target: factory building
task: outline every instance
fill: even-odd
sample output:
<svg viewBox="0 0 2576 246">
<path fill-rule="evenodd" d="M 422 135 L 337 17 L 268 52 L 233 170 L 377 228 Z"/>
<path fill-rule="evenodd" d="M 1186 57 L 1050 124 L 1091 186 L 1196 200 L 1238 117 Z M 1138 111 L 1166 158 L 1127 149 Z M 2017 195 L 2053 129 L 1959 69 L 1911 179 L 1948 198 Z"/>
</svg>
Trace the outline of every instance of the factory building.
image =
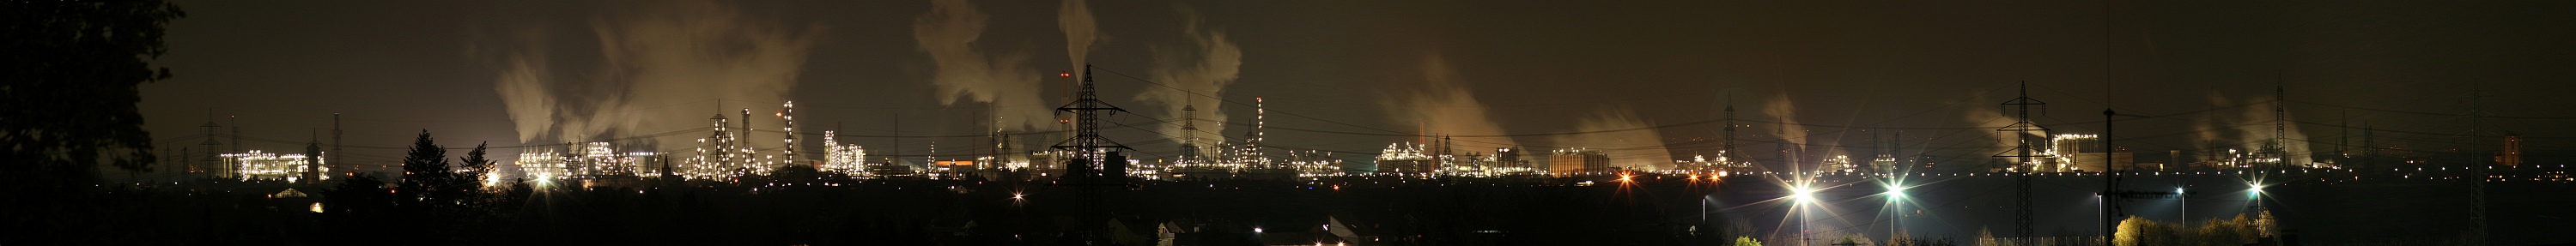
<svg viewBox="0 0 2576 246">
<path fill-rule="evenodd" d="M 1611 171 L 1610 158 L 1604 151 L 1590 150 L 1578 148 L 1554 150 L 1549 161 L 1548 174 L 1559 176 L 1582 175 L 1605 173 Z"/>
</svg>

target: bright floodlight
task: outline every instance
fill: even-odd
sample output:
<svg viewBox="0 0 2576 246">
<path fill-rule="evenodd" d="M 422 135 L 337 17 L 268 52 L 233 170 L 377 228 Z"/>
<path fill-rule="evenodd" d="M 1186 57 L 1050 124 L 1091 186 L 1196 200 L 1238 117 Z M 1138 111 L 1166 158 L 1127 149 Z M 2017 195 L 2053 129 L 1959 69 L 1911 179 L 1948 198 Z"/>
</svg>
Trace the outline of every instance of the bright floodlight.
<svg viewBox="0 0 2576 246">
<path fill-rule="evenodd" d="M 1798 202 L 1805 202 L 1811 198 L 1814 191 L 1805 185 L 1797 185 L 1792 187 L 1793 191 L 1792 198 Z"/>
<path fill-rule="evenodd" d="M 1900 199 L 1904 195 L 1904 191 L 1906 188 L 1901 185 L 1890 185 L 1886 187 L 1888 190 L 1886 194 L 1890 200 Z"/>
<path fill-rule="evenodd" d="M 2266 187 L 2266 185 L 2261 184 L 2251 184 L 2251 188 L 2248 191 L 2248 197 L 2256 197 L 2260 195 Z"/>
</svg>

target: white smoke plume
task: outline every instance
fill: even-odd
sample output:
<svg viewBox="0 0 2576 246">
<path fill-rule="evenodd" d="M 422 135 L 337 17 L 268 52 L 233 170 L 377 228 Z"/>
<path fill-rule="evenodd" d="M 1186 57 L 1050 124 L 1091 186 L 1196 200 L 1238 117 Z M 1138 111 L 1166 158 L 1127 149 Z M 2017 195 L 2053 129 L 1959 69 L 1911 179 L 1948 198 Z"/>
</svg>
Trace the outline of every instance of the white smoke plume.
<svg viewBox="0 0 2576 246">
<path fill-rule="evenodd" d="M 709 108 L 687 107 L 709 105 L 717 98 L 753 107 L 764 116 L 785 99 L 786 92 L 794 86 L 813 44 L 811 35 L 824 29 L 820 26 L 796 26 L 747 15 L 731 6 L 712 2 L 694 1 L 650 4 L 594 19 L 589 26 L 598 39 L 600 57 L 580 60 L 597 60 L 595 68 L 558 71 L 552 65 L 542 36 L 528 36 L 508 46 L 504 66 L 495 84 L 524 142 L 594 141 L 705 127 Z M 663 147 L 691 146 L 691 139 L 674 137 L 653 139 Z M 766 143 L 778 143 L 778 134 L 768 134 Z M 776 127 L 773 119 L 758 127 Z"/>
<path fill-rule="evenodd" d="M 1575 130 L 1586 134 L 1576 134 L 1553 136 L 1552 145 L 1568 147 L 1579 147 L 1603 151 L 1610 156 L 1612 165 L 1634 169 L 1647 170 L 1657 170 L 1670 168 L 1673 158 L 1662 141 L 1659 133 L 1650 122 L 1636 116 L 1633 109 L 1622 106 L 1592 110 L 1590 115 L 1577 121 Z"/>
<path fill-rule="evenodd" d="M 2284 153 L 2284 163 L 2304 165 L 2313 161 L 2307 139 L 2297 123 L 2285 124 L 2285 131 L 2276 134 L 2275 122 L 2295 122 L 2295 118 L 2283 119 L 2275 116 L 2274 107 L 2283 102 L 2278 100 L 2248 101 L 2231 100 L 2213 91 L 2208 97 L 2212 105 L 2232 105 L 2243 103 L 2242 110 L 2232 115 L 2220 112 L 2212 112 L 2201 116 L 2202 124 L 2195 125 L 2194 144 L 2205 150 L 2215 147 L 2220 151 L 2235 149 L 2245 153 L 2259 153 L 2268 146 L 2273 146 L 2274 136 L 2281 136 L 2279 141 Z M 2225 146 L 2207 146 L 2214 141 Z"/>
<path fill-rule="evenodd" d="M 914 27 L 917 49 L 927 54 L 935 65 L 932 82 L 936 89 L 937 100 L 946 105 L 969 101 L 987 103 L 998 107 L 994 115 L 1000 123 L 996 127 L 1005 130 L 1024 130 L 1053 123 L 1052 111 L 1043 109 L 1049 106 L 1040 94 L 1042 89 L 1041 71 L 1022 67 L 1028 59 L 1027 55 L 1016 53 L 988 54 L 975 44 L 985 31 L 990 16 L 976 10 L 972 3 L 965 0 L 933 0 L 931 11 L 917 18 Z"/>
<path fill-rule="evenodd" d="M 2019 145 L 2020 137 L 2025 135 L 2033 137 L 2028 144 L 2034 154 L 2045 148 L 2046 137 L 2044 132 L 2036 131 L 2040 126 L 2035 125 L 2032 131 L 2001 131 L 1997 130 L 2012 126 L 2021 120 L 2005 113 L 2001 107 L 1991 106 L 1971 107 L 1962 115 L 1962 120 L 1976 124 L 1976 128 L 1970 131 L 1980 131 L 1994 141 L 1983 148 L 1978 148 L 1977 152 L 1963 154 L 1976 156 L 2011 155 L 2018 155 L 2018 153 L 2004 153 L 2013 151 Z M 2017 158 L 2002 157 L 2004 163 L 2017 163 L 2024 160 Z M 2002 102 L 1987 97 L 1980 96 L 1978 101 L 1985 101 Z"/>
<path fill-rule="evenodd" d="M 2237 133 L 2233 130 L 2221 130 L 2225 128 L 2235 128 L 2241 126 L 2231 125 L 2220 125 L 2224 122 L 2233 123 L 2233 116 L 2223 115 L 2214 111 L 2196 116 L 2197 124 L 2192 124 L 2192 136 L 2190 144 L 2195 148 L 2186 152 L 2195 153 L 2190 156 L 2197 161 L 2218 161 L 2211 157 L 2226 158 L 2214 153 L 2225 153 L 2225 148 L 2240 148 L 2242 147 L 2226 146 L 2218 144 L 2223 139 L 2227 138 L 2226 134 Z M 2206 96 L 2213 106 L 2233 104 L 2227 98 L 2212 90 Z M 2231 145 L 2236 143 L 2232 141 L 2227 141 Z"/>
<path fill-rule="evenodd" d="M 1804 150 L 1808 143 L 1807 132 L 1797 119 L 1795 106 L 1784 88 L 1777 94 L 1766 99 L 1761 112 L 1776 119 L 1777 131 L 1781 140 L 1788 143 L 1788 154 L 1793 155 L 1793 159 L 1780 160 L 1798 166 L 1801 171 L 1808 168 L 1809 163 L 1815 163 L 1816 160 L 1803 159 L 1806 155 Z"/>
<path fill-rule="evenodd" d="M 1084 0 L 1067 0 L 1062 3 L 1059 12 L 1059 27 L 1066 35 L 1068 56 L 1071 60 L 1071 68 L 1079 69 L 1087 64 L 1087 55 L 1090 50 L 1103 35 L 1099 33 L 1096 19 Z"/>
<path fill-rule="evenodd" d="M 1197 125 L 1202 146 L 1213 143 L 1207 139 L 1225 139 L 1210 133 L 1223 133 L 1226 125 L 1210 123 L 1227 119 L 1227 114 L 1221 110 L 1222 101 L 1191 94 L 1221 95 L 1226 86 L 1239 77 L 1243 51 L 1236 44 L 1228 40 L 1222 31 L 1202 30 L 1203 20 L 1196 14 L 1185 10 L 1182 15 L 1185 19 L 1183 32 L 1190 44 L 1185 46 L 1154 46 L 1150 48 L 1156 59 L 1153 74 L 1154 80 L 1179 89 L 1155 89 L 1147 90 L 1135 96 L 1135 100 L 1164 105 L 1155 109 L 1169 112 L 1169 120 L 1180 121 L 1192 116 L 1201 121 Z M 1176 138 L 1185 136 L 1180 124 L 1162 124 L 1158 130 L 1164 134 Z M 1194 103 L 1200 115 L 1183 116 L 1182 105 Z M 1174 139 L 1176 143 L 1186 139 Z"/>
<path fill-rule="evenodd" d="M 1436 54 L 1424 59 L 1422 68 L 1424 72 L 1423 87 L 1410 93 L 1391 95 L 1389 110 L 1394 119 L 1409 119 L 1422 125 L 1426 134 L 1477 135 L 1500 135 L 1506 133 L 1498 123 L 1493 120 L 1487 108 L 1476 99 L 1461 74 Z M 1511 138 L 1479 138 L 1457 139 L 1461 146 L 1490 147 L 1517 146 Z"/>
</svg>

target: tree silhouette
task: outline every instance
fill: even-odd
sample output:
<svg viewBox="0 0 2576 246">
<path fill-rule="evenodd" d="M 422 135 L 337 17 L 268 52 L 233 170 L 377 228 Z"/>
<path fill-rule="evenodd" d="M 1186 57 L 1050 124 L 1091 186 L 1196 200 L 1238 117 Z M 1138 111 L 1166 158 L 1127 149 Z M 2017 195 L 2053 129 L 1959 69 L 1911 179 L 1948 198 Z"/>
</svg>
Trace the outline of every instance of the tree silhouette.
<svg viewBox="0 0 2576 246">
<path fill-rule="evenodd" d="M 360 174 L 346 179 L 324 193 L 323 199 L 324 207 L 323 218 L 325 233 L 319 234 L 328 242 L 355 242 L 372 238 L 364 235 L 377 235 L 377 228 L 391 221 L 393 215 L 394 197 L 391 192 L 383 187 L 385 183 L 372 175 Z"/>
<path fill-rule="evenodd" d="M 485 158 L 486 149 L 488 142 L 480 143 L 464 157 L 461 157 L 461 159 L 464 172 L 457 174 L 460 181 L 473 183 L 479 188 L 486 175 L 492 173 L 493 169 L 493 161 Z"/>
<path fill-rule="evenodd" d="M 167 23 L 186 15 L 177 6 L 156 0 L 129 1 L 0 1 L 0 41 L 0 79 L 0 177 L 0 192 L 21 199 L 44 199 L 44 202 L 7 202 L 0 205 L 0 241 L 0 245 L 35 244 L 105 235 L 110 226 L 90 226 L 101 209 L 95 203 L 98 164 L 105 163 L 124 170 L 148 171 L 153 160 L 150 134 L 141 127 L 143 120 L 137 109 L 139 84 L 170 78 L 168 69 L 155 67 L 147 62 L 167 52 L 162 40 Z"/>
<path fill-rule="evenodd" d="M 445 149 L 435 143 L 431 134 L 424 130 L 418 136 L 413 147 L 409 149 L 401 165 L 404 172 L 396 192 L 398 196 L 397 203 L 407 206 L 438 206 L 435 204 L 454 204 L 461 196 L 452 192 L 456 187 L 446 187 L 455 184 L 453 172 L 445 156 Z"/>
</svg>

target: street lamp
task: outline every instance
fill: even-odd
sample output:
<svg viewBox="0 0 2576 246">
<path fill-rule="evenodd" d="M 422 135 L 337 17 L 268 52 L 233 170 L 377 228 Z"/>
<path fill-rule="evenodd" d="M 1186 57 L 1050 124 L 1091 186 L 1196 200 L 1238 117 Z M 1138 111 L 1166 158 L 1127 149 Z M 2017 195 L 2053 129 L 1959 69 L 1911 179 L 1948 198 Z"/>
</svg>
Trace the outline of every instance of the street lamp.
<svg viewBox="0 0 2576 246">
<path fill-rule="evenodd" d="M 2180 219 L 2184 226 L 2188 229 L 2188 205 L 2187 194 L 2183 188 L 2177 187 L 2175 192 L 2176 196 L 2179 200 L 2178 205 L 2181 214 Z"/>
<path fill-rule="evenodd" d="M 1808 210 L 1802 207 L 1811 201 L 1813 197 L 1814 189 L 1808 184 L 1804 182 L 1791 185 L 1793 204 L 1792 210 L 1800 220 L 1800 238 L 1802 245 L 1806 243 L 1810 240 L 1807 234 L 1811 232 L 1810 222 L 1807 215 Z"/>
<path fill-rule="evenodd" d="M 1791 198 L 1793 198 L 1795 203 L 1801 203 L 1799 204 L 1807 203 L 1812 197 L 1813 190 L 1805 184 L 1797 184 L 1792 187 L 1793 191 Z"/>
<path fill-rule="evenodd" d="M 1903 200 L 1905 196 L 1904 192 L 1906 188 L 1900 181 L 1892 181 L 1897 178 L 1890 178 L 1891 180 L 1886 186 L 1887 192 L 1884 194 L 1888 200 L 1890 211 L 1894 212 L 1890 218 L 1891 220 L 1889 238 L 1894 239 L 1900 232 L 1899 228 L 1902 224 L 1901 218 L 1907 214 L 1903 208 Z"/>
</svg>

